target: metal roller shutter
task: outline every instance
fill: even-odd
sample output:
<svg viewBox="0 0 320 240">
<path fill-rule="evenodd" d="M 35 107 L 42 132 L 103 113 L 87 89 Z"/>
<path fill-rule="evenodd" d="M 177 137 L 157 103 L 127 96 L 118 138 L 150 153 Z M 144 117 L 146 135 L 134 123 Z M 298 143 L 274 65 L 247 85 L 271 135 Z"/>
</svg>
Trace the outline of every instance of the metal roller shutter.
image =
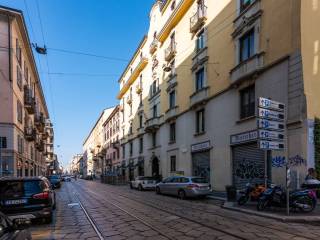
<svg viewBox="0 0 320 240">
<path fill-rule="evenodd" d="M 233 183 L 237 189 L 241 189 L 245 187 L 246 183 L 259 184 L 264 184 L 265 166 L 265 152 L 257 147 L 257 143 L 242 145 L 233 147 Z"/>
<path fill-rule="evenodd" d="M 195 176 L 200 176 L 206 178 L 209 183 L 210 181 L 210 152 L 208 151 L 204 151 L 206 152 L 202 152 L 194 153 L 192 155 L 192 165 L 193 165 L 192 169 L 192 174 Z"/>
</svg>

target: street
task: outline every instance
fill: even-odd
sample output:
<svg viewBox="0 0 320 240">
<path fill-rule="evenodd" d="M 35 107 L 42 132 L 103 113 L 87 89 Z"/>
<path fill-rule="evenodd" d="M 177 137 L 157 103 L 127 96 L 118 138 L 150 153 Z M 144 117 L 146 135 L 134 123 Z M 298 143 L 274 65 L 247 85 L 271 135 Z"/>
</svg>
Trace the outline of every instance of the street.
<svg viewBox="0 0 320 240">
<path fill-rule="evenodd" d="M 220 207 L 221 202 L 214 200 L 181 200 L 174 197 L 159 195 L 149 191 L 142 192 L 134 190 L 130 190 L 128 186 L 115 186 L 103 184 L 96 181 L 89 181 L 80 180 L 64 183 L 57 193 L 57 209 L 52 224 L 36 224 L 31 228 L 33 239 L 154 239 L 182 239 L 186 240 L 197 239 L 313 239 L 319 239 L 320 235 L 319 226 L 294 223 L 285 223 L 266 218 L 225 210 Z"/>
</svg>

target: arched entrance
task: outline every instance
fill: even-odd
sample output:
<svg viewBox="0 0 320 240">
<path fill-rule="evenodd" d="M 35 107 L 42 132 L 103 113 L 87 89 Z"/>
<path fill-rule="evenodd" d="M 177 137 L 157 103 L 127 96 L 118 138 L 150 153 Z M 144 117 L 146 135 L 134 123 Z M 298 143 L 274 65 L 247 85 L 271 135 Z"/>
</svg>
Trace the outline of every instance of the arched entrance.
<svg viewBox="0 0 320 240">
<path fill-rule="evenodd" d="M 152 176 L 158 178 L 159 178 L 160 175 L 159 170 L 160 170 L 159 165 L 159 159 L 155 156 L 153 156 L 152 161 Z"/>
</svg>

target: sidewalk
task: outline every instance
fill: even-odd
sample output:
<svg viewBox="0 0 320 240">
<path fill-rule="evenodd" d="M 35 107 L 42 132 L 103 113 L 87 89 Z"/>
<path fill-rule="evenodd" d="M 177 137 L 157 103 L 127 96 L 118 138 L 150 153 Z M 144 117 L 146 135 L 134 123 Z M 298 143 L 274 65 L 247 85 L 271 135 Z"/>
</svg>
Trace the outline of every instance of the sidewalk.
<svg viewBox="0 0 320 240">
<path fill-rule="evenodd" d="M 249 202 L 243 206 L 240 206 L 236 203 L 231 202 L 227 202 L 226 192 L 219 192 L 215 191 L 207 197 L 216 200 L 224 201 L 224 203 L 221 207 L 232 211 L 236 211 L 252 215 L 254 215 L 274 219 L 280 221 L 286 222 L 309 223 L 315 223 L 320 224 L 320 199 L 318 199 L 318 203 L 316 208 L 313 212 L 309 213 L 305 213 L 297 212 L 298 213 L 290 212 L 290 216 L 287 216 L 285 208 L 270 208 L 263 211 L 257 211 L 256 207 L 258 202 Z"/>
</svg>

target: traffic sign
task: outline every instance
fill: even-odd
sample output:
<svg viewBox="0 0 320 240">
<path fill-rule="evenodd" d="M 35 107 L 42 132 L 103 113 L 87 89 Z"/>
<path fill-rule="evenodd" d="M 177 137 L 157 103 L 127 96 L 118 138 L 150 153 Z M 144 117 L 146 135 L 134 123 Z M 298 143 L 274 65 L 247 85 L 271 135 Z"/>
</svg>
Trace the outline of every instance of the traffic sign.
<svg viewBox="0 0 320 240">
<path fill-rule="evenodd" d="M 259 145 L 260 149 L 269 150 L 283 150 L 284 148 L 284 144 L 280 142 L 273 141 L 261 140 L 259 143 Z"/>
<path fill-rule="evenodd" d="M 265 119 L 259 119 L 258 118 L 257 123 L 259 129 L 270 130 L 276 130 L 283 131 L 284 129 L 284 124 L 280 122 L 267 120 Z"/>
<path fill-rule="evenodd" d="M 283 112 L 284 110 L 285 105 L 282 103 L 271 100 L 266 98 L 260 97 L 259 98 L 259 107 L 265 108 L 267 109 L 271 109 Z"/>
<path fill-rule="evenodd" d="M 270 110 L 262 108 L 258 108 L 258 116 L 261 118 L 267 119 L 280 121 L 284 121 L 284 113 L 272 110 Z"/>
<path fill-rule="evenodd" d="M 280 140 L 280 141 L 284 139 L 284 134 L 280 132 L 276 131 L 262 130 L 260 128 L 259 133 L 259 138 L 265 140 Z"/>
</svg>

